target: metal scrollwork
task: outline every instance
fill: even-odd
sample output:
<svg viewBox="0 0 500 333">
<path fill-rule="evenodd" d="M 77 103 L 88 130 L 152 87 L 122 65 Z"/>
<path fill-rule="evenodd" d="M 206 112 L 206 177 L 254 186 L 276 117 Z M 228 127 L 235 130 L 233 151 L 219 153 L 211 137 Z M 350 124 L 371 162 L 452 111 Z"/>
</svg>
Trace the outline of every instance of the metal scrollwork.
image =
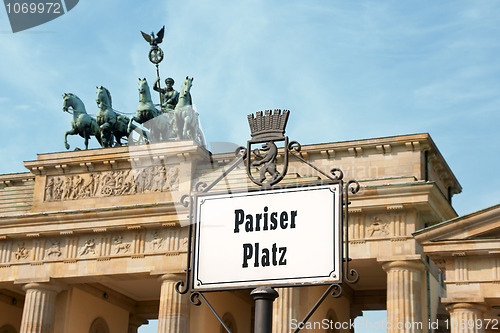
<svg viewBox="0 0 500 333">
<path fill-rule="evenodd" d="M 333 179 L 336 180 L 342 180 L 344 176 L 344 175 L 341 169 L 337 168 L 332 168 L 330 171 L 330 172 L 333 176 Z"/>
<path fill-rule="evenodd" d="M 240 146 L 235 150 L 235 156 L 246 156 L 246 147 Z"/>
<path fill-rule="evenodd" d="M 182 206 L 186 207 L 186 208 L 191 206 L 192 202 L 192 197 L 189 195 L 186 194 L 181 197 L 180 201 L 179 201 Z"/>
<path fill-rule="evenodd" d="M 360 189 L 360 185 L 358 181 L 352 180 L 351 180 L 347 182 L 346 187 L 352 194 L 354 194 L 358 193 Z"/>
<path fill-rule="evenodd" d="M 201 181 L 197 183 L 196 183 L 195 187 L 195 191 L 199 193 L 200 192 L 205 192 L 205 191 L 208 186 L 206 182 Z"/>
<path fill-rule="evenodd" d="M 288 146 L 288 150 L 291 151 L 300 152 L 302 147 L 300 143 L 296 141 L 291 141 Z"/>
<path fill-rule="evenodd" d="M 333 287 L 333 293 L 332 291 L 331 296 L 334 298 L 338 298 L 342 296 L 343 294 L 343 289 L 342 285 L 338 284 L 334 284 Z"/>
<path fill-rule="evenodd" d="M 193 305 L 198 306 L 200 306 L 202 303 L 200 299 L 199 299 L 201 294 L 198 292 L 193 292 L 190 296 L 190 301 Z"/>
<path fill-rule="evenodd" d="M 345 241 L 347 245 L 345 249 L 344 268 L 344 273 L 348 272 L 348 275 L 344 274 L 344 280 L 350 284 L 354 284 L 358 282 L 359 278 L 359 273 L 355 269 L 349 268 L 349 263 L 351 259 L 349 255 L 349 234 L 348 236 L 349 230 L 348 225 L 349 217 L 349 211 L 348 207 L 350 203 L 349 198 L 349 192 L 356 194 L 360 189 L 360 184 L 355 180 L 350 180 L 346 183 L 345 188 L 344 222 L 345 230 Z"/>
<path fill-rule="evenodd" d="M 350 269 L 349 272 L 349 276 L 353 276 L 355 278 L 351 279 L 345 276 L 345 281 L 346 281 L 351 284 L 354 284 L 358 282 L 359 280 L 359 273 L 354 269 Z M 348 268 L 348 264 L 346 263 L 347 268 Z"/>
<path fill-rule="evenodd" d="M 186 294 L 189 289 L 188 283 L 185 283 L 185 282 L 181 280 L 177 282 L 174 287 L 175 287 L 176 292 L 183 295 L 184 294 Z M 182 288 L 184 289 L 181 289 Z"/>
</svg>

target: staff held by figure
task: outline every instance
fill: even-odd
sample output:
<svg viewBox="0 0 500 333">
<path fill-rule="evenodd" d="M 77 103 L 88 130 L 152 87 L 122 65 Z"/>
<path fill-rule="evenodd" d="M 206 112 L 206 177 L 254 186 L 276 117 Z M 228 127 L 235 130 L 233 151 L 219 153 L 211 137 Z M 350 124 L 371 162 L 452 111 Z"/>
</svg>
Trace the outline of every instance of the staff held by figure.
<svg viewBox="0 0 500 333">
<path fill-rule="evenodd" d="M 141 31 L 141 33 L 145 40 L 151 45 L 151 49 L 148 56 L 151 62 L 156 65 L 157 75 L 157 80 L 153 89 L 159 91 L 160 99 L 160 105 L 163 106 L 162 89 L 160 86 L 160 81 L 159 64 L 164 59 L 164 54 L 162 50 L 158 45 L 163 41 L 165 26 L 155 35 L 153 31 L 150 36 L 149 35 Z M 167 92 L 168 90 L 168 83 L 167 85 Z"/>
</svg>

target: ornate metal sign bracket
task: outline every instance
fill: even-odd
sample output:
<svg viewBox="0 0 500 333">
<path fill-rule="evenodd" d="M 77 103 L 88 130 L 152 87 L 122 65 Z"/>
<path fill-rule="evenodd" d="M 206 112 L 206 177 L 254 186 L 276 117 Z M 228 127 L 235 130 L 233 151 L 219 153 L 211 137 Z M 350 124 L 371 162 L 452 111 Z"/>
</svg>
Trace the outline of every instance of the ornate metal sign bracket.
<svg viewBox="0 0 500 333">
<path fill-rule="evenodd" d="M 330 293 L 333 298 L 341 297 L 343 293 L 342 283 L 356 284 L 359 279 L 359 274 L 355 269 L 350 268 L 349 243 L 349 230 L 348 226 L 349 216 L 349 194 L 356 194 L 361 187 L 356 180 L 343 181 L 344 174 L 339 168 L 332 168 L 328 174 L 300 156 L 301 146 L 297 141 L 290 141 L 284 134 L 290 111 L 273 110 L 275 112 L 267 111 L 248 116 L 252 139 L 248 141 L 247 147 L 239 147 L 236 151 L 236 157 L 221 175 L 209 185 L 203 182 L 198 182 L 194 188 L 194 193 L 206 193 L 213 188 L 232 171 L 246 159 L 246 169 L 249 179 L 264 190 L 280 188 L 279 184 L 285 177 L 288 171 L 289 155 L 293 156 L 313 169 L 329 181 L 340 185 L 341 192 L 340 197 L 343 207 L 340 230 L 340 239 L 344 245 L 340 247 L 342 261 L 341 266 L 341 281 L 331 284 L 310 311 L 300 323 L 305 324 L 328 296 Z M 194 218 L 194 197 L 190 195 L 184 195 L 179 202 L 189 210 L 190 222 L 189 229 L 187 255 L 186 276 L 184 281 L 178 281 L 175 286 L 176 291 L 181 294 L 185 294 L 190 291 L 190 302 L 196 306 L 202 305 L 201 299 L 205 302 L 227 332 L 232 333 L 200 290 L 193 290 L 192 284 L 193 276 L 193 236 L 195 231 Z M 283 143 L 283 165 L 279 169 L 276 163 L 279 152 L 276 143 Z M 269 297 L 268 301 L 267 308 L 273 303 L 274 297 Z M 301 329 L 297 328 L 294 333 L 298 333 Z M 258 144 L 262 146 L 258 148 L 253 148 Z M 256 319 L 258 311 L 256 307 Z M 256 326 L 256 332 L 260 331 Z"/>
</svg>

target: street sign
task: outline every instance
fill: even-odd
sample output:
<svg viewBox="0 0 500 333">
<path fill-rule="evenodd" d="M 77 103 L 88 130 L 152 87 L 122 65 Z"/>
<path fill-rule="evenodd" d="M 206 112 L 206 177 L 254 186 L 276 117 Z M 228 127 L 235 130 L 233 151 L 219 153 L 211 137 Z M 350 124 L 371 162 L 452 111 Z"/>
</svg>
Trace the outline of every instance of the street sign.
<svg viewBox="0 0 500 333">
<path fill-rule="evenodd" d="M 271 286 L 276 287 L 298 285 L 329 284 L 341 281 L 342 247 L 341 219 L 342 215 L 342 188 L 338 182 L 326 185 L 275 189 L 241 193 L 201 194 L 196 196 L 193 280 L 193 289 L 200 291 L 252 288 L 258 286 Z"/>
</svg>

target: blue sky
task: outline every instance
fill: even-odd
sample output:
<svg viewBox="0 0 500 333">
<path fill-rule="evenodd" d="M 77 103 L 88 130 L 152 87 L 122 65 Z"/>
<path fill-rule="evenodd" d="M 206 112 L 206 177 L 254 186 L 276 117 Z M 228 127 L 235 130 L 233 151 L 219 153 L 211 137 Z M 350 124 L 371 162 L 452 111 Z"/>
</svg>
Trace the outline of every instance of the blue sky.
<svg viewBox="0 0 500 333">
<path fill-rule="evenodd" d="M 243 1 L 156 1 L 82 0 L 73 10 L 55 20 L 29 30 L 12 34 L 5 10 L 0 10 L 0 108 L 3 127 L 0 133 L 0 173 L 25 172 L 22 161 L 36 159 L 36 153 L 64 151 L 63 136 L 70 127 L 70 115 L 62 112 L 62 93 L 72 92 L 83 100 L 89 113 L 96 113 L 95 88 L 101 85 L 111 90 L 114 109 L 133 114 L 138 104 L 137 77 L 147 77 L 151 87 L 156 76 L 155 67 L 147 60 L 148 46 L 139 31 L 156 32 L 165 24 L 166 34 L 162 47 L 166 54 L 160 68 L 162 80 L 171 75 L 176 81 L 175 89 L 187 75 L 194 77 L 192 94 L 208 142 L 232 142 L 243 145 L 249 137 L 246 115 L 260 110 L 279 108 L 292 110 L 286 134 L 304 144 L 359 139 L 426 132 L 430 134 L 463 187 L 463 193 L 454 197 L 454 206 L 459 214 L 465 214 L 499 203 L 500 179 L 495 173 L 499 162 L 500 84 L 500 1 L 333 1 L 306 0 L 268 1 L 263 0 Z M 72 148 L 83 145 L 83 140 L 76 136 L 69 139 Z"/>
</svg>

